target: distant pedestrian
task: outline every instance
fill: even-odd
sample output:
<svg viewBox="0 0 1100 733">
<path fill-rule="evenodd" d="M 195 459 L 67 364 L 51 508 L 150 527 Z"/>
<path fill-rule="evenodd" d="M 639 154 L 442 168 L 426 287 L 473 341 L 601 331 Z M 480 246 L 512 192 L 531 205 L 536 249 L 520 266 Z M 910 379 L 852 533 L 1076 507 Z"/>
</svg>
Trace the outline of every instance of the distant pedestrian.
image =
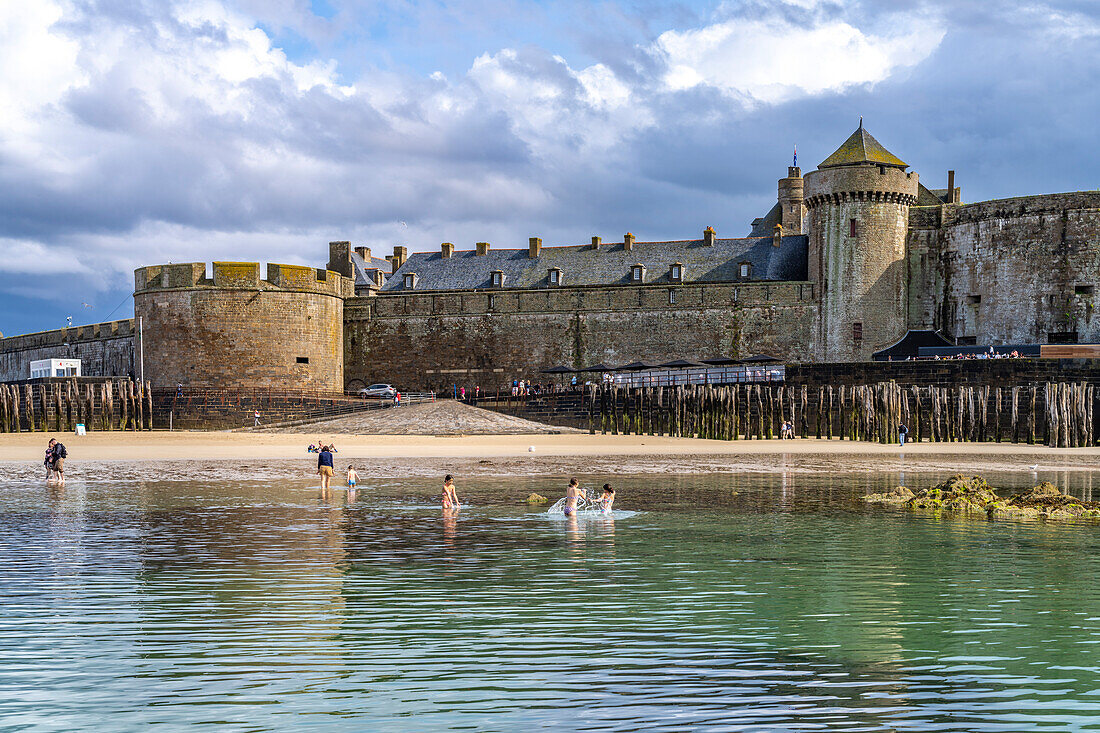
<svg viewBox="0 0 1100 733">
<path fill-rule="evenodd" d="M 902 447 L 905 445 L 909 431 L 904 423 L 899 425 L 898 431 L 899 435 L 899 443 Z"/>
<path fill-rule="evenodd" d="M 322 494 L 328 494 L 331 477 L 334 475 L 333 456 L 331 450 L 331 446 L 323 445 L 318 456 L 317 472 L 321 477 L 321 484 Z"/>
<path fill-rule="evenodd" d="M 394 397 L 394 406 L 399 408 L 401 401 L 401 393 L 398 391 L 396 391 Z"/>
<path fill-rule="evenodd" d="M 67 457 L 67 451 L 64 445 L 55 439 L 50 438 L 49 445 L 51 460 L 50 467 L 56 476 L 58 486 L 65 484 L 64 473 L 64 462 Z"/>
<path fill-rule="evenodd" d="M 260 420 L 260 413 L 257 409 L 254 412 L 254 427 L 258 427 L 261 425 Z"/>
<path fill-rule="evenodd" d="M 460 388 L 460 399 L 464 402 L 466 398 L 465 395 L 466 391 L 464 386 Z"/>
<path fill-rule="evenodd" d="M 183 397 L 183 387 L 182 383 L 178 383 L 177 385 L 176 398 L 178 399 Z"/>
</svg>

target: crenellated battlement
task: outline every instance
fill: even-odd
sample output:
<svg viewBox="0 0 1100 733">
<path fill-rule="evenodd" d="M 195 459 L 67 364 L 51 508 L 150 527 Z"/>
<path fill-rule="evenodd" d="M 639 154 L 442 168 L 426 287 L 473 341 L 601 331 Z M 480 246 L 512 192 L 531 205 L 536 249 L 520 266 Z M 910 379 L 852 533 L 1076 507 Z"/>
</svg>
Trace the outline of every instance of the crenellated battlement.
<svg viewBox="0 0 1100 733">
<path fill-rule="evenodd" d="M 306 292 L 345 298 L 354 296 L 354 281 L 330 270 L 303 266 L 271 263 L 267 265 L 265 278 L 261 278 L 261 264 L 257 262 L 212 262 L 212 275 L 208 277 L 206 263 L 177 263 L 142 267 L 135 270 L 135 294 L 159 291 L 189 289 L 207 289 Z"/>
<path fill-rule="evenodd" d="M 5 352 L 50 347 L 71 345 L 108 339 L 126 338 L 132 336 L 136 327 L 133 319 L 127 319 L 51 330 L 8 337 L 0 339 L 0 351 Z"/>
<path fill-rule="evenodd" d="M 869 165 L 827 169 L 814 171 L 806 175 L 804 191 L 806 206 L 811 209 L 824 205 L 836 205 L 849 202 L 868 203 L 889 203 L 910 206 L 916 203 L 919 177 L 916 173 L 903 171 L 896 168 Z"/>
</svg>

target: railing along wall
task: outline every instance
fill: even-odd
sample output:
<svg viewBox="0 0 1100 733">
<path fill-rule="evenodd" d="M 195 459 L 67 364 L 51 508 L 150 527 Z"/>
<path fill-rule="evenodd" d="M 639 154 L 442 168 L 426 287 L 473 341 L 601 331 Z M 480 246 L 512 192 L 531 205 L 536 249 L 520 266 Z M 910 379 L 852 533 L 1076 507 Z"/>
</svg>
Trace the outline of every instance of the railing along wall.
<svg viewBox="0 0 1100 733">
<path fill-rule="evenodd" d="M 831 438 L 886 443 L 898 441 L 899 426 L 906 425 L 910 442 L 991 442 L 1040 443 L 1058 448 L 1096 445 L 1096 389 L 1088 383 L 1049 382 L 1027 386 L 904 386 L 892 381 L 864 385 L 812 387 L 765 384 L 713 386 L 709 385 L 643 388 L 591 385 L 583 391 L 590 433 L 663 435 L 723 440 L 778 438 L 783 421 L 793 424 L 795 438 Z"/>
</svg>

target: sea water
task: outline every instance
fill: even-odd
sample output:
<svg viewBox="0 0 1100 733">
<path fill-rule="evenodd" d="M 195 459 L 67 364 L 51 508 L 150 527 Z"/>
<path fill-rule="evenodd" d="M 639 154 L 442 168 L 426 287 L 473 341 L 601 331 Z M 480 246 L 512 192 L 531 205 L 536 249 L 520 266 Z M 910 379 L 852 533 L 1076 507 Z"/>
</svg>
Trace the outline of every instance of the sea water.
<svg viewBox="0 0 1100 733">
<path fill-rule="evenodd" d="M 858 495 L 897 483 L 898 477 L 873 474 L 616 476 L 617 505 L 631 517 L 564 521 L 505 497 L 561 491 L 559 478 L 484 478 L 459 484 L 462 510 L 444 515 L 435 504 L 437 481 L 391 479 L 323 499 L 298 469 L 256 471 L 248 482 L 205 463 L 183 473 L 118 463 L 74 468 L 66 488 L 45 488 L 39 476 L 0 466 L 0 731 L 143 730 L 154 725 L 227 731 L 304 730 L 432 731 L 635 730 L 1022 731 L 1100 730 L 1100 525 L 948 519 L 861 505 Z M 1071 491 L 1091 491 L 1092 473 L 1070 475 Z M 908 475 L 910 487 L 939 476 Z"/>
</svg>

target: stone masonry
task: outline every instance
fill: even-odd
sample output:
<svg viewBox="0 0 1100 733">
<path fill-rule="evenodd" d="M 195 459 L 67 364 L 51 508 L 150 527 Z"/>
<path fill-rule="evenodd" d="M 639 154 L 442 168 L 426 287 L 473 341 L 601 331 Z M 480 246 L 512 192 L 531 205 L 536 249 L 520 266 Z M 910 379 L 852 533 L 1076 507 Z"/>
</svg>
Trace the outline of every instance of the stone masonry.
<svg viewBox="0 0 1100 733">
<path fill-rule="evenodd" d="M 374 257 L 368 247 L 333 241 L 326 270 L 271 264 L 262 280 L 258 263 L 214 263 L 211 277 L 202 263 L 145 267 L 135 271 L 135 312 L 144 322 L 145 375 L 156 386 L 335 391 L 381 381 L 407 390 L 481 385 L 488 390 L 521 378 L 545 381 L 544 367 L 770 354 L 789 363 L 863 362 L 913 329 L 933 329 L 961 344 L 1067 343 L 1100 342 L 1100 191 L 1040 195 L 964 204 L 951 171 L 946 189 L 928 189 L 908 165 L 876 141 L 862 125 L 806 178 L 794 165 L 778 183 L 776 205 L 753 223 L 748 237 L 722 238 L 708 225 L 699 239 L 643 243 L 627 232 L 620 241 L 548 246 L 537 235 L 505 248 L 482 241 L 462 248 L 445 241 L 435 253 L 410 252 L 401 244 L 387 258 Z M 75 356 L 84 359 L 85 375 L 133 375 L 140 345 L 131 320 L 0 339 L 0 379 L 25 379 L 30 359 Z"/>
</svg>

